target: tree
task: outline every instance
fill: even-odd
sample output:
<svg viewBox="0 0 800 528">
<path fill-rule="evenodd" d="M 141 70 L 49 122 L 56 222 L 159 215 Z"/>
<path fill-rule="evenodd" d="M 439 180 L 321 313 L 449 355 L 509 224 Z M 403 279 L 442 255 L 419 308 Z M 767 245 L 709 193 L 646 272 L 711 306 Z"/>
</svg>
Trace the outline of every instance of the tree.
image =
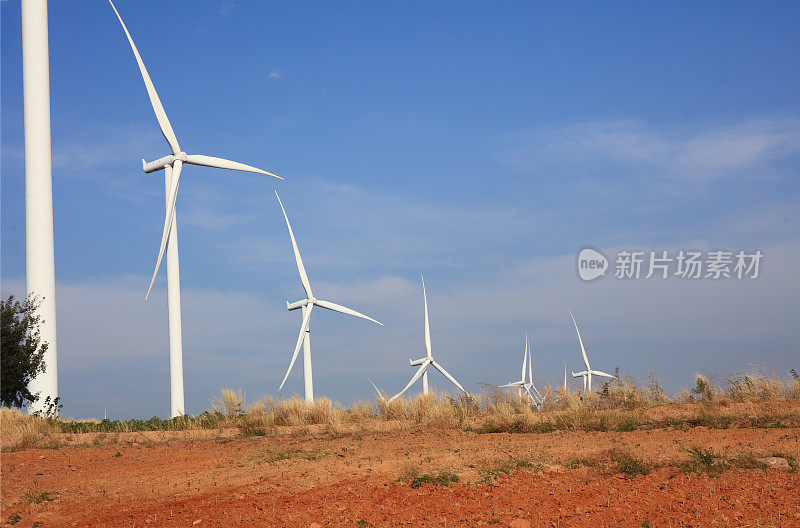
<svg viewBox="0 0 800 528">
<path fill-rule="evenodd" d="M 7 300 L 0 300 L 2 310 L 1 317 L 0 343 L 2 350 L 0 377 L 0 402 L 5 406 L 20 407 L 38 400 L 39 394 L 32 394 L 28 389 L 28 383 L 38 374 L 44 372 L 46 367 L 43 358 L 49 343 L 41 342 L 39 326 L 43 321 L 36 313 L 41 301 L 37 297 L 30 295 L 20 302 L 10 295 Z"/>
</svg>

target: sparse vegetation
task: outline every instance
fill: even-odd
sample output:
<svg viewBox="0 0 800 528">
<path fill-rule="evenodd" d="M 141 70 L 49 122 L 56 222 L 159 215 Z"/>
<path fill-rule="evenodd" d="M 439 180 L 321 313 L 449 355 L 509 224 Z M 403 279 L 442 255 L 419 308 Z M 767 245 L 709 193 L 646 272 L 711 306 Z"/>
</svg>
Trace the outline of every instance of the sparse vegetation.
<svg viewBox="0 0 800 528">
<path fill-rule="evenodd" d="M 432 484 L 435 486 L 447 486 L 451 483 L 455 483 L 459 481 L 459 476 L 451 471 L 443 470 L 436 473 L 427 473 L 419 476 L 413 479 L 409 485 L 413 488 L 418 488 L 425 484 Z"/>
<path fill-rule="evenodd" d="M 415 480 L 419 475 L 419 469 L 413 462 L 409 461 L 404 463 L 401 467 L 399 472 L 398 481 L 403 482 L 411 482 Z"/>
<path fill-rule="evenodd" d="M 438 392 L 394 401 L 357 402 L 347 409 L 326 398 L 319 398 L 310 406 L 297 396 L 281 400 L 265 396 L 248 405 L 241 390 L 224 389 L 212 402 L 209 410 L 194 416 L 182 416 L 171 419 L 151 418 L 147 420 L 78 420 L 31 416 L 5 408 L 1 415 L 4 451 L 34 448 L 57 448 L 62 444 L 59 433 L 96 433 L 113 434 L 152 431 L 176 431 L 196 429 L 237 429 L 242 436 L 274 436 L 280 427 L 293 427 L 297 434 L 308 433 L 307 426 L 324 425 L 329 435 L 336 436 L 343 425 L 401 421 L 418 428 L 459 429 L 485 434 L 498 433 L 547 433 L 555 431 L 589 431 L 622 432 L 646 429 L 687 429 L 700 426 L 716 429 L 739 428 L 780 428 L 800 426 L 800 376 L 795 372 L 784 378 L 756 364 L 750 371 L 732 376 L 719 387 L 709 377 L 698 374 L 692 391 L 683 389 L 672 397 L 666 396 L 656 374 L 650 373 L 644 386 L 624 375 L 603 385 L 599 391 L 587 394 L 543 385 L 541 391 L 546 398 L 542 409 L 538 409 L 512 391 L 501 391 L 487 384 L 481 394 L 454 398 Z M 116 436 L 100 436 L 97 442 L 113 443 Z"/>
<path fill-rule="evenodd" d="M 643 461 L 626 452 L 616 450 L 611 452 L 611 460 L 615 465 L 617 471 L 624 474 L 630 478 L 633 478 L 639 475 L 647 475 L 651 472 L 651 468 Z"/>
<path fill-rule="evenodd" d="M 491 486 L 493 486 L 496 479 L 501 476 L 510 474 L 515 471 L 540 467 L 542 464 L 536 464 L 530 460 L 524 459 L 511 458 L 507 461 L 498 463 L 490 468 L 480 470 L 481 478 L 480 483 Z"/>
<path fill-rule="evenodd" d="M 39 504 L 43 502 L 50 502 L 55 501 L 60 492 L 52 491 L 48 492 L 46 491 L 42 492 L 38 492 L 34 491 L 25 496 L 25 502 Z"/>
</svg>

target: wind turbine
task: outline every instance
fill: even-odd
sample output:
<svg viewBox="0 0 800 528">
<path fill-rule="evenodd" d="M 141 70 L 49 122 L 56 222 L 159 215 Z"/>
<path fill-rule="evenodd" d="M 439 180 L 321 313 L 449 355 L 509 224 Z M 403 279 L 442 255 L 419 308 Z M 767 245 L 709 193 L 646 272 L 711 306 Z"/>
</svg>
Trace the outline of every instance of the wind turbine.
<svg viewBox="0 0 800 528">
<path fill-rule="evenodd" d="M 166 210 L 161 242 L 154 271 L 144 300 L 148 299 L 161 264 L 165 249 L 167 253 L 167 272 L 170 354 L 171 400 L 171 417 L 184 414 L 180 293 L 179 263 L 175 209 L 178 187 L 183 163 L 203 166 L 259 173 L 283 179 L 276 175 L 248 165 L 220 158 L 204 155 L 188 154 L 181 149 L 147 70 L 127 28 L 113 2 L 108 0 L 118 18 L 126 35 L 138 65 L 152 106 L 160 128 L 171 150 L 171 154 L 148 163 L 142 158 L 142 168 L 145 173 L 151 173 L 164 169 L 165 175 Z"/>
<path fill-rule="evenodd" d="M 428 367 L 432 366 L 446 377 L 452 382 L 462 391 L 468 395 L 468 393 L 458 381 L 446 371 L 442 365 L 435 361 L 432 355 L 430 336 L 430 329 L 426 291 L 424 282 L 424 278 L 421 274 L 424 300 L 425 326 L 425 342 L 427 353 L 426 357 L 416 360 L 410 360 L 410 365 L 420 367 L 403 390 L 388 400 L 390 402 L 401 395 L 422 376 L 423 380 L 423 394 L 428 394 L 429 390 L 427 374 Z"/>
<path fill-rule="evenodd" d="M 532 373 L 532 347 L 529 347 L 527 341 L 527 333 L 526 336 L 526 346 L 528 349 L 528 380 L 525 386 L 526 390 L 531 397 L 535 404 L 539 407 L 545 402 L 543 397 L 536 388 L 533 382 Z M 536 398 L 533 397 L 530 392 L 531 388 L 536 396 Z"/>
<path fill-rule="evenodd" d="M 526 333 L 525 340 L 525 348 L 523 358 L 521 374 L 521 380 L 512 382 L 500 386 L 501 388 L 512 387 L 517 387 L 517 392 L 520 398 L 524 389 L 531 398 L 533 398 L 526 386 L 526 368 L 528 364 L 529 352 L 529 347 L 528 336 Z"/>
<path fill-rule="evenodd" d="M 286 302 L 288 311 L 301 309 L 302 317 L 302 322 L 296 346 L 287 372 L 279 388 L 281 390 L 289 375 L 302 345 L 304 350 L 304 367 L 305 401 L 313 404 L 313 386 L 310 339 L 310 316 L 314 306 L 366 319 L 382 326 L 383 324 L 372 318 L 349 308 L 331 302 L 318 299 L 313 295 L 308 277 L 301 258 L 299 251 L 288 217 L 276 190 L 275 193 L 283 213 L 290 236 L 301 283 L 306 294 L 306 298 L 293 303 Z"/>
<path fill-rule="evenodd" d="M 538 407 L 543 403 L 543 399 L 538 391 L 535 387 L 532 380 L 532 355 L 527 333 L 525 339 L 525 348 L 522 365 L 521 380 L 513 382 L 499 386 L 502 388 L 509 387 L 516 387 L 518 391 L 518 396 L 522 397 L 523 389 Z M 531 388 L 535 392 L 531 393 Z"/>
<path fill-rule="evenodd" d="M 590 367 L 588 359 L 575 318 L 570 309 L 569 311 L 576 329 L 586 370 L 577 373 L 573 372 L 571 377 L 576 378 L 580 377 L 583 378 L 584 392 L 587 390 L 587 380 L 588 382 L 588 390 L 592 391 L 592 375 L 597 376 L 611 378 L 615 378 L 615 376 L 601 371 L 593 370 Z"/>
</svg>

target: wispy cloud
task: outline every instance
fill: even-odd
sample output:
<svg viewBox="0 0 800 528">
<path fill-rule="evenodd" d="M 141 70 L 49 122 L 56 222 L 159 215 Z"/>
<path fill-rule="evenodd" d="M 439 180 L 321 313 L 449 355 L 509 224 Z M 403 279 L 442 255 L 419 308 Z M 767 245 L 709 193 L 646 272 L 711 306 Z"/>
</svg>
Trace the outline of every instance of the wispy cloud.
<svg viewBox="0 0 800 528">
<path fill-rule="evenodd" d="M 274 80 L 278 80 L 282 79 L 282 76 L 280 72 L 276 70 L 269 72 L 269 78 Z"/>
<path fill-rule="evenodd" d="M 652 126 L 637 120 L 579 123 L 560 127 L 539 129 L 523 134 L 512 141 L 514 146 L 501 152 L 501 160 L 517 170 L 526 171 L 534 170 L 555 159 L 573 163 L 605 163 L 612 162 L 646 171 L 651 175 L 670 178 L 709 181 L 740 175 L 745 171 L 757 177 L 760 171 L 786 157 L 800 153 L 800 118 L 754 119 L 730 125 L 670 128 Z"/>
</svg>

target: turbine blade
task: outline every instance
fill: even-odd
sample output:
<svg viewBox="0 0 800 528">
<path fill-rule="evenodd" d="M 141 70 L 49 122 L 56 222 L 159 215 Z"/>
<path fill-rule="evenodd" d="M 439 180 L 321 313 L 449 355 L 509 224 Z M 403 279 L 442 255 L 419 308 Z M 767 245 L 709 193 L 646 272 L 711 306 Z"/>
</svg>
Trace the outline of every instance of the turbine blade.
<svg viewBox="0 0 800 528">
<path fill-rule="evenodd" d="M 431 364 L 453 383 L 461 390 L 466 393 L 467 392 L 456 379 L 452 376 L 439 364 L 435 360 L 431 359 Z"/>
<path fill-rule="evenodd" d="M 528 356 L 528 348 L 527 333 L 526 336 L 526 344 L 523 359 L 521 378 L 523 380 L 525 380 L 525 376 L 527 360 Z"/>
<path fill-rule="evenodd" d="M 286 374 L 282 381 L 281 385 L 279 386 L 279 390 L 281 390 L 287 379 L 292 369 L 304 340 L 306 329 L 308 328 L 311 312 L 313 309 L 313 304 L 308 304 L 306 312 L 303 318 L 296 346 Z"/>
<path fill-rule="evenodd" d="M 587 355 L 585 351 L 584 345 L 576 322 L 573 313 L 572 315 L 571 308 L 569 311 L 573 321 L 578 336 L 579 342 L 581 348 L 582 354 L 586 367 L 587 371 L 591 370 L 589 364 Z"/>
<path fill-rule="evenodd" d="M 421 273 L 424 301 L 425 328 L 425 342 L 427 353 L 427 358 L 432 358 L 432 353 L 430 335 L 430 330 L 428 308 L 426 292 L 424 278 Z"/>
<path fill-rule="evenodd" d="M 403 393 L 417 381 L 431 362 L 426 360 L 420 367 L 414 375 L 406 386 L 398 393 L 394 396 L 388 400 L 390 402 L 402 395 Z"/>
<path fill-rule="evenodd" d="M 171 149 L 173 154 L 177 154 L 181 151 L 177 139 L 169 121 L 153 84 L 139 53 L 127 28 L 119 13 L 111 0 L 108 1 L 118 18 L 128 39 L 141 73 L 143 79 L 155 114 L 161 130 Z"/>
<path fill-rule="evenodd" d="M 191 164 L 210 167 L 250 172 L 262 174 L 274 177 L 283 180 L 283 178 L 277 175 L 252 166 L 221 158 L 202 155 L 187 155 L 187 159 L 186 162 Z"/>
<path fill-rule="evenodd" d="M 591 374 L 594 375 L 604 377 L 613 378 L 617 377 L 615 376 L 601 371 L 593 370 L 592 369 Z"/>
<path fill-rule="evenodd" d="M 527 335 L 526 336 L 526 345 L 528 349 L 528 382 L 532 384 L 532 347 L 530 347 L 528 342 Z"/>
<path fill-rule="evenodd" d="M 297 265 L 302 285 L 308 298 L 314 297 L 313 296 L 309 280 L 300 255 L 299 251 L 288 217 L 276 190 L 275 192 L 276 196 L 284 215 L 289 232 Z"/>
<path fill-rule="evenodd" d="M 526 386 L 524 386 L 524 388 L 530 399 L 536 402 L 536 398 L 532 395 L 528 387 Z"/>
<path fill-rule="evenodd" d="M 169 192 L 167 199 L 166 214 L 160 247 L 153 275 L 146 294 L 145 300 L 148 300 L 161 263 L 168 240 L 172 225 L 175 220 L 175 207 L 182 165 L 181 160 L 177 159 L 173 162 Z"/>
<path fill-rule="evenodd" d="M 382 401 L 385 401 L 385 397 L 383 393 L 378 388 L 371 379 L 368 379 L 368 380 L 376 391 L 379 397 Z"/>
<path fill-rule="evenodd" d="M 516 382 L 512 382 L 502 385 L 499 386 L 499 388 L 512 387 L 521 386 L 524 384 L 523 383 L 518 381 Z"/>
<path fill-rule="evenodd" d="M 317 299 L 315 302 L 318 306 L 334 311 L 362 318 L 376 323 L 382 326 L 384 325 L 376 320 L 368 316 L 356 311 L 338 304 L 327 301 Z"/>
</svg>

